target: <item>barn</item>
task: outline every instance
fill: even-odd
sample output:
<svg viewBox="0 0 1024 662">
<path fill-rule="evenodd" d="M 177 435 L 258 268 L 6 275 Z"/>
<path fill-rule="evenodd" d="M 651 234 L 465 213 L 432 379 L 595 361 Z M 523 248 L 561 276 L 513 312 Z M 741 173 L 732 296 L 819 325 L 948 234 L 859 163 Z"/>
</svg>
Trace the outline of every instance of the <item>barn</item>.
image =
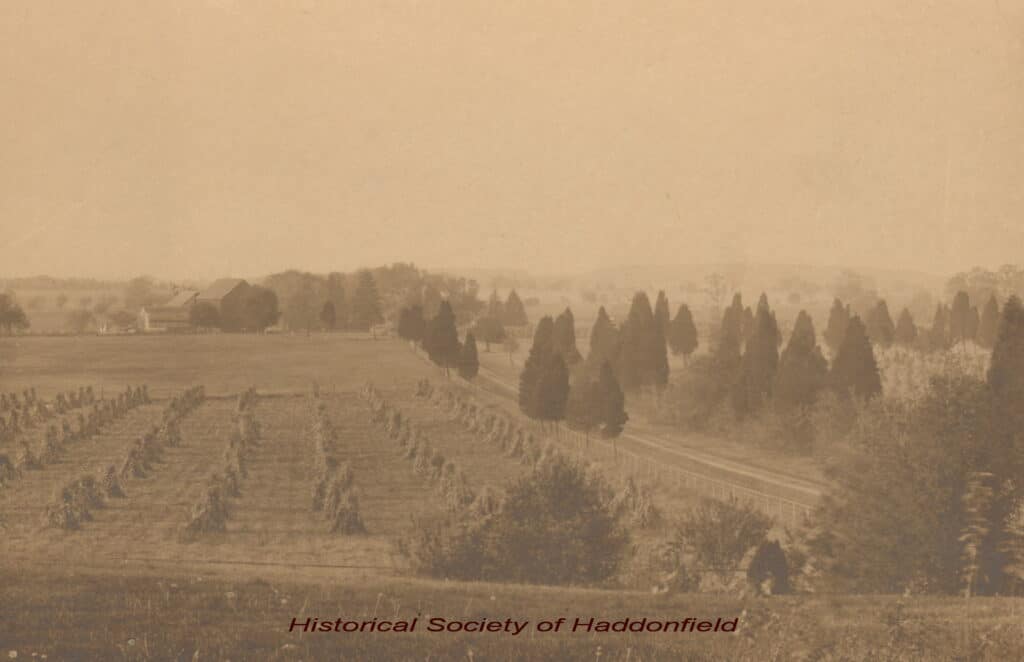
<svg viewBox="0 0 1024 662">
<path fill-rule="evenodd" d="M 213 305 L 222 313 L 239 303 L 249 286 L 245 280 L 233 278 L 223 278 L 212 283 L 208 288 L 197 294 L 193 303 L 207 303 Z"/>
<path fill-rule="evenodd" d="M 143 332 L 172 332 L 189 330 L 191 326 L 190 319 L 190 311 L 197 299 L 199 292 L 191 290 L 185 290 L 179 292 L 162 305 L 142 308 L 139 313 L 138 326 Z"/>
</svg>

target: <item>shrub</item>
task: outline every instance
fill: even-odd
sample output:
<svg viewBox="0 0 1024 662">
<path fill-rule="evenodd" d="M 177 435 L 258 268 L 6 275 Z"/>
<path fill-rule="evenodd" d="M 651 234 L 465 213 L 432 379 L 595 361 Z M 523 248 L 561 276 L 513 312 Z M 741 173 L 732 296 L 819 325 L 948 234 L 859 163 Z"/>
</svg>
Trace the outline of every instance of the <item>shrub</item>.
<svg viewBox="0 0 1024 662">
<path fill-rule="evenodd" d="M 404 539 L 400 547 L 419 573 L 442 577 L 556 584 L 594 583 L 605 579 L 614 573 L 627 546 L 628 537 L 608 507 L 609 490 L 599 477 L 587 473 L 581 465 L 555 453 L 508 488 L 505 500 L 498 507 L 494 496 L 485 491 L 463 512 L 440 518 L 417 520 L 412 532 Z"/>
<path fill-rule="evenodd" d="M 742 503 L 731 497 L 728 501 L 705 499 L 695 508 L 681 518 L 676 530 L 674 544 L 685 554 L 693 558 L 698 569 L 713 571 L 725 580 L 737 571 L 746 552 L 762 543 L 772 524 L 771 519 L 750 504 Z"/>
</svg>

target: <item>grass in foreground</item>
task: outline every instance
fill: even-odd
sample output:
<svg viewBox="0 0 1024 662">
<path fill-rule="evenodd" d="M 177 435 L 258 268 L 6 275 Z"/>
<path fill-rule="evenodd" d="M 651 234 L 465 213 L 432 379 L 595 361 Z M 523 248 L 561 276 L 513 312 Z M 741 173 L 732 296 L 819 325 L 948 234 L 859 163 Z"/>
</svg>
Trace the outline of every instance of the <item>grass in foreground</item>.
<svg viewBox="0 0 1024 662">
<path fill-rule="evenodd" d="M 45 654 L 47 659 L 146 660 L 317 660 L 321 659 L 392 660 L 885 660 L 1016 659 L 1024 645 L 1024 629 L 1018 617 L 1024 601 L 1005 599 L 900 599 L 894 596 L 840 597 L 796 597 L 742 601 L 729 597 L 698 595 L 654 596 L 638 593 L 507 585 L 436 582 L 400 579 L 311 585 L 253 580 L 238 582 L 199 577 L 135 577 L 4 573 L 0 577 L 4 595 L 0 601 L 0 656 L 17 650 L 19 660 Z M 468 634 L 429 633 L 423 630 L 427 618 L 544 620 L 562 616 L 607 619 L 741 618 L 738 633 L 538 634 L 528 627 L 517 638 L 504 633 Z M 421 624 L 416 633 L 288 633 L 291 618 L 410 619 L 419 613 Z"/>
</svg>

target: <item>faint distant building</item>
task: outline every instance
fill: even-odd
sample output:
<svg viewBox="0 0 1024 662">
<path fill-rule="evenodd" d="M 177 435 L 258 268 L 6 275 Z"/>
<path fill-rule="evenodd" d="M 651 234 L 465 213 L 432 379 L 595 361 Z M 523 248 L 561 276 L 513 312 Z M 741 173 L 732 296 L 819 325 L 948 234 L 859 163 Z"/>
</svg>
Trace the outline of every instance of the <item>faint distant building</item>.
<svg viewBox="0 0 1024 662">
<path fill-rule="evenodd" d="M 190 316 L 192 306 L 196 303 L 199 292 L 191 290 L 185 290 L 177 293 L 168 301 L 158 306 L 144 307 L 140 310 L 138 318 L 138 328 L 144 332 L 179 332 L 191 329 Z"/>
<path fill-rule="evenodd" d="M 227 310 L 237 307 L 249 286 L 245 279 L 225 278 L 214 282 L 206 289 L 196 295 L 193 303 L 208 303 L 214 305 L 222 314 Z"/>
</svg>

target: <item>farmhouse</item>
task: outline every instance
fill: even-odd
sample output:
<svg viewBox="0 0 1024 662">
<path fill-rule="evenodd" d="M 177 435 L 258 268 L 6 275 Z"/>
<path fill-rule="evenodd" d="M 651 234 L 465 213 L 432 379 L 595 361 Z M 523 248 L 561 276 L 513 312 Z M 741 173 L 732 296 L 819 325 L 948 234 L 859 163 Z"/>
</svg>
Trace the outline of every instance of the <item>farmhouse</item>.
<svg viewBox="0 0 1024 662">
<path fill-rule="evenodd" d="M 139 311 L 138 325 L 143 332 L 169 332 L 186 330 L 191 328 L 190 319 L 190 311 L 200 293 L 192 290 L 184 290 L 174 295 L 170 300 L 159 306 L 144 307 Z"/>
</svg>

